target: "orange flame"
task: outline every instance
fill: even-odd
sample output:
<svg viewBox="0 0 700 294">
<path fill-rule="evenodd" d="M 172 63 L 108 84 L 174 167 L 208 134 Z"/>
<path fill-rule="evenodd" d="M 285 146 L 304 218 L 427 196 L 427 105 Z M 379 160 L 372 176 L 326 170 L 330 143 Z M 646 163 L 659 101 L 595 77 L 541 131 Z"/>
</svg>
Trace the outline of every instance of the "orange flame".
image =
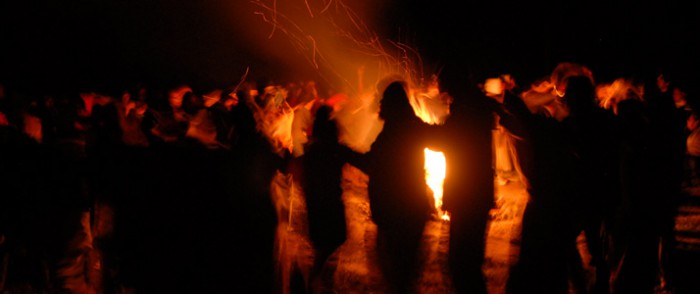
<svg viewBox="0 0 700 294">
<path fill-rule="evenodd" d="M 446 159 L 443 153 L 431 150 L 425 147 L 424 151 L 425 157 L 426 183 L 432 192 L 437 213 L 442 220 L 449 220 L 449 214 L 445 211 L 442 210 L 443 198 L 443 185 L 446 173 Z"/>
</svg>

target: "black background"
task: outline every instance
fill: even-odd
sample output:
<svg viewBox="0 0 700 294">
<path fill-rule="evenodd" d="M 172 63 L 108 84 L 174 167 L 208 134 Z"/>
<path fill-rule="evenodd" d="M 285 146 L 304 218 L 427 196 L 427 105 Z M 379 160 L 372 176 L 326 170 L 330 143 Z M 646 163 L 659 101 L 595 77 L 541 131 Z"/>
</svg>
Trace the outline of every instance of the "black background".
<svg viewBox="0 0 700 294">
<path fill-rule="evenodd" d="M 82 85 L 96 85 L 115 87 L 137 83 L 153 84 L 158 83 L 225 84 L 237 81 L 249 65 L 253 76 L 273 75 L 282 65 L 252 44 L 264 38 L 269 29 L 251 11 L 252 2 L 244 0 L 225 1 L 107 0 L 29 1 L 3 0 L 0 10 L 1 77 L 8 84 L 34 89 L 60 90 Z M 530 77 L 546 74 L 562 61 L 578 62 L 590 67 L 601 81 L 618 77 L 645 74 L 670 69 L 686 76 L 697 76 L 698 50 L 698 7 L 694 1 L 565 1 L 555 2 L 533 1 L 485 1 L 399 0 L 377 1 L 347 1 L 359 9 L 374 9 L 371 21 L 386 38 L 409 41 L 420 52 L 426 62 L 435 68 L 451 67 L 480 77 L 504 73 Z M 253 28 L 260 28 L 257 39 L 244 32 L 253 32 Z M 304 6 L 304 0 L 284 0 L 289 3 L 295 1 Z"/>
</svg>

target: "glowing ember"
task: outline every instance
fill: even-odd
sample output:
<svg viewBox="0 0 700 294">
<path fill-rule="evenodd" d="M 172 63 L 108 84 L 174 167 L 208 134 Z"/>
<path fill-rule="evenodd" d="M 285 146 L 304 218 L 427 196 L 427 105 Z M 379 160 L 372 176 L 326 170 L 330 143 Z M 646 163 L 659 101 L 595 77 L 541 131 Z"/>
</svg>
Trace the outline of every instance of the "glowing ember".
<svg viewBox="0 0 700 294">
<path fill-rule="evenodd" d="M 450 219 L 448 213 L 442 210 L 443 187 L 446 171 L 446 160 L 444 155 L 442 152 L 438 152 L 425 148 L 424 151 L 425 157 L 426 183 L 432 192 L 437 213 L 440 218 L 446 221 Z"/>
</svg>

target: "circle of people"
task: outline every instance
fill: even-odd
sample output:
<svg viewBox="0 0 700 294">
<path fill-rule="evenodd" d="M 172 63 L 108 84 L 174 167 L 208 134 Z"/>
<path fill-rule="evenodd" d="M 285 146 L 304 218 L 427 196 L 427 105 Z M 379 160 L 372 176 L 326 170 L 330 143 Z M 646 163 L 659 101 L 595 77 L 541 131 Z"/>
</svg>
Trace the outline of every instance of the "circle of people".
<svg viewBox="0 0 700 294">
<path fill-rule="evenodd" d="M 0 87 L 0 118 L 3 187 L 9 191 L 24 191 L 3 199 L 0 246 L 41 251 L 50 262 L 48 268 L 57 278 L 42 287 L 71 287 L 71 277 L 60 264 L 82 247 L 74 243 L 76 226 L 87 211 L 91 225 L 99 228 L 99 218 L 117 210 L 114 229 L 92 230 L 95 238 L 109 234 L 119 245 L 104 249 L 104 256 L 111 253 L 136 260 L 175 243 L 183 227 L 195 231 L 206 225 L 222 231 L 234 223 L 249 239 L 244 254 L 232 255 L 225 260 L 243 260 L 248 274 L 231 285 L 230 276 L 201 278 L 212 289 L 238 287 L 245 290 L 272 291 L 273 257 L 275 214 L 266 191 L 275 170 L 281 168 L 297 175 L 307 196 L 309 236 L 317 253 L 311 275 L 317 280 L 327 259 L 344 241 L 346 232 L 341 197 L 342 165 L 352 163 L 370 176 L 368 190 L 372 220 L 376 223 L 379 265 L 389 293 L 410 293 L 417 275 L 418 254 L 422 232 L 434 209 L 424 183 L 423 149 L 429 145 L 446 153 L 448 165 L 443 207 L 451 214 L 449 265 L 455 289 L 460 293 L 487 293 L 482 269 L 489 212 L 494 206 L 493 179 L 513 168 L 526 184 L 529 198 L 523 218 L 518 259 L 508 278 L 507 293 L 568 293 L 570 279 L 582 290 L 586 287 L 582 273 L 571 268 L 580 263 L 575 240 L 583 232 L 595 271 L 594 287 L 583 291 L 600 293 L 652 293 L 662 268 L 664 284 L 673 285 L 674 218 L 682 185 L 696 164 L 685 156 L 700 156 L 700 130 L 688 87 L 665 73 L 646 81 L 620 79 L 608 84 L 597 83 L 588 67 L 563 62 L 551 74 L 528 85 L 519 85 L 510 74 L 485 79 L 474 97 L 454 97 L 446 124 L 429 125 L 417 118 L 409 101 L 407 84 L 399 80 L 379 88 L 381 129 L 369 152 L 354 152 L 338 140 L 342 127 L 333 118 L 344 101 L 337 96 L 322 99 L 313 81 L 283 85 L 245 83 L 226 89 L 194 90 L 185 84 L 157 94 L 142 86 L 124 91 L 116 97 L 89 90 L 65 97 L 45 95 L 38 99 Z M 120 264 L 121 272 L 132 271 L 122 282 L 138 288 L 162 290 L 168 279 L 193 274 L 177 263 L 218 270 L 217 260 L 191 261 L 177 249 L 208 248 L 186 241 L 144 264 Z M 193 205 L 192 198 L 177 201 L 175 195 L 202 195 L 209 192 L 255 195 L 242 199 L 247 208 L 233 210 L 238 217 L 231 217 L 230 202 L 205 198 L 212 206 Z M 165 224 L 186 212 L 166 212 L 171 217 L 146 226 L 142 220 L 164 218 L 161 213 L 175 207 L 162 204 L 175 201 L 193 209 L 205 222 Z M 493 153 L 492 129 L 503 129 L 512 153 Z M 190 159 L 178 158 L 191 149 L 219 152 L 214 157 L 203 151 Z M 126 240 L 141 239 L 145 248 L 129 250 Z M 168 272 L 160 275 L 138 268 L 146 265 Z M 70 195 L 62 199 L 28 197 L 47 194 Z M 126 205 L 116 198 L 134 194 Z M 62 243 L 55 248 L 38 248 L 47 243 Z M 76 215 L 69 220 L 61 220 L 64 214 Z M 121 215 L 136 215 L 134 221 Z M 182 184 L 194 180 L 198 185 Z"/>
</svg>

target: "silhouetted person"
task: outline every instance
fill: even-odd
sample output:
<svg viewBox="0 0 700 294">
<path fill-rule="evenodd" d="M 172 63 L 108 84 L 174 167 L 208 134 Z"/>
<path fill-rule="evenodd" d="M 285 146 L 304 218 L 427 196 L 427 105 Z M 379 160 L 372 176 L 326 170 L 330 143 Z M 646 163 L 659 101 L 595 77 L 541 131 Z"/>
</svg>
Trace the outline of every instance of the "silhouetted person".
<svg viewBox="0 0 700 294">
<path fill-rule="evenodd" d="M 233 142 L 235 129 L 232 112 L 232 109 L 239 104 L 238 94 L 232 90 L 226 90 L 221 95 L 220 99 L 213 104 L 208 109 L 213 119 L 216 129 L 216 140 L 225 148 L 230 149 Z"/>
<path fill-rule="evenodd" d="M 116 246 L 113 231 L 115 218 L 110 214 L 121 215 L 121 211 L 116 210 L 117 201 L 121 198 L 119 194 L 122 183 L 117 179 L 120 175 L 119 168 L 122 143 L 122 134 L 119 125 L 118 110 L 112 98 L 99 94 L 95 96 L 89 119 L 91 126 L 86 134 L 87 176 L 87 185 L 92 203 L 91 214 L 91 221 L 97 225 L 92 231 L 93 246 L 103 254 L 102 263 L 103 273 L 116 271 L 118 259 L 114 258 Z M 114 281 L 109 275 L 105 274 L 101 281 L 104 287 L 114 288 Z"/>
<path fill-rule="evenodd" d="M 612 288 L 614 293 L 652 293 L 659 280 L 659 245 L 661 240 L 664 261 L 670 283 L 672 276 L 672 266 L 670 258 L 675 242 L 674 229 L 676 212 L 682 179 L 682 161 L 685 148 L 683 137 L 683 119 L 679 115 L 669 91 L 666 96 L 651 86 L 645 94 L 644 99 L 629 99 L 618 103 L 618 114 L 622 127 L 620 134 L 623 149 L 621 155 L 622 161 L 620 166 L 621 174 L 622 199 L 613 236 L 614 253 L 612 260 L 613 271 Z"/>
<path fill-rule="evenodd" d="M 314 293 L 323 293 L 330 290 L 318 287 L 327 286 L 326 281 L 333 278 L 332 272 L 324 268 L 329 258 L 344 242 L 346 238 L 346 229 L 344 205 L 342 198 L 342 167 L 347 161 L 348 148 L 339 143 L 336 123 L 331 116 L 333 108 L 326 106 L 317 109 L 310 135 L 310 140 L 302 157 L 303 166 L 303 190 L 306 196 L 309 231 L 309 236 L 315 250 L 314 263 L 311 279 Z"/>
<path fill-rule="evenodd" d="M 87 179 L 90 175 L 88 168 L 87 156 L 85 148 L 87 132 L 90 128 L 89 112 L 90 104 L 86 100 L 64 100 L 60 102 L 60 109 L 61 125 L 56 128 L 56 141 L 48 147 L 50 151 L 47 155 L 46 201 L 41 203 L 44 207 L 43 225 L 45 242 L 52 281 L 55 291 L 62 291 L 81 283 L 81 279 L 67 273 L 72 270 L 83 271 L 86 264 L 80 263 L 80 258 L 86 256 L 87 248 L 80 242 L 85 240 L 84 231 L 86 223 L 82 222 L 91 210 L 93 204 L 92 197 L 89 192 Z"/>
<path fill-rule="evenodd" d="M 445 123 L 446 135 L 443 143 L 447 166 L 444 188 L 444 201 L 443 208 L 450 213 L 449 263 L 453 284 L 457 293 L 487 293 L 486 283 L 482 269 L 484 259 L 489 212 L 494 206 L 494 171 L 492 167 L 492 131 L 494 124 L 491 101 L 478 93 L 449 91 L 457 95 L 451 107 L 450 116 Z"/>
<path fill-rule="evenodd" d="M 594 86 L 590 79 L 586 77 L 569 77 L 564 98 L 571 112 L 562 122 L 566 145 L 574 157 L 573 166 L 576 176 L 571 191 L 574 202 L 572 214 L 575 218 L 574 229 L 585 233 L 586 244 L 591 257 L 590 265 L 596 269 L 596 283 L 592 290 L 596 293 L 609 293 L 609 270 L 606 258 L 605 230 L 619 201 L 618 162 L 618 145 L 616 139 L 617 124 L 613 114 L 595 105 Z M 583 269 L 579 268 L 579 277 L 583 283 Z"/>
<path fill-rule="evenodd" d="M 148 131 L 152 140 L 164 143 L 180 143 L 184 137 L 188 127 L 191 113 L 196 106 L 191 103 L 192 91 L 188 86 L 180 86 L 167 90 L 167 105 L 161 108 L 157 107 L 148 111 L 153 117 L 152 127 Z"/>
<path fill-rule="evenodd" d="M 657 280 L 658 258 L 658 236 L 656 232 L 656 225 L 659 215 L 657 209 L 658 202 L 654 199 L 659 196 L 654 193 L 654 182 L 658 181 L 652 167 L 652 127 L 647 106 L 638 97 L 618 102 L 618 115 L 621 129 L 619 133 L 621 141 L 620 166 L 621 194 L 621 201 L 611 235 L 612 239 L 611 264 L 612 275 L 611 280 L 611 288 L 614 293 L 652 293 Z"/>
<path fill-rule="evenodd" d="M 251 104 L 253 97 L 242 96 L 240 102 L 232 108 L 235 136 L 231 150 L 233 154 L 233 171 L 234 176 L 229 187 L 233 192 L 233 213 L 237 215 L 235 228 L 239 231 L 237 243 L 239 262 L 230 264 L 239 274 L 231 284 L 232 288 L 247 291 L 251 293 L 272 293 L 274 288 L 274 245 L 277 222 L 276 210 L 273 204 L 270 189 L 272 180 L 277 170 L 282 166 L 283 160 L 272 149 L 268 141 L 257 128 Z"/>
<path fill-rule="evenodd" d="M 1 274 L 3 279 L 0 283 L 2 290 L 8 292 L 23 291 L 48 292 L 49 286 L 45 274 L 46 250 L 46 215 L 50 208 L 43 188 L 46 184 L 46 159 L 43 146 L 22 132 L 22 122 L 14 120 L 15 116 L 21 119 L 21 115 L 13 116 L 13 112 L 20 114 L 24 112 L 21 108 L 11 105 L 7 100 L 15 97 L 3 97 L 0 83 L 0 184 L 2 196 L 0 200 L 0 254 L 4 258 L 3 263 L 5 267 Z"/>
<path fill-rule="evenodd" d="M 675 286 L 674 275 L 677 270 L 675 258 L 676 252 L 675 219 L 681 196 L 681 188 L 684 177 L 684 160 L 687 150 L 686 140 L 687 136 L 686 125 L 692 111 L 692 107 L 687 99 L 688 83 L 679 77 L 671 77 L 669 73 L 647 81 L 645 99 L 649 105 L 653 133 L 653 152 L 652 156 L 653 168 L 657 174 L 655 191 L 658 195 L 658 209 L 659 219 L 658 226 L 660 242 L 660 264 L 661 274 L 660 286 L 665 290 L 672 290 Z"/>
<path fill-rule="evenodd" d="M 377 250 L 381 270 L 391 293 L 412 293 L 419 265 L 419 252 L 422 234 L 426 223 L 431 214 L 432 208 L 425 181 L 424 158 L 424 148 L 429 147 L 425 137 L 425 130 L 428 125 L 415 116 L 403 86 L 400 82 L 392 82 L 384 91 L 379 115 L 384 121 L 384 126 L 367 155 L 367 161 L 358 166 L 369 175 L 368 191 L 372 218 L 377 227 Z"/>
<path fill-rule="evenodd" d="M 531 113 L 521 98 L 517 96 L 517 88 L 506 92 L 503 101 L 504 110 L 498 112 L 501 124 L 513 134 L 523 139 L 516 141 L 516 148 L 523 172 L 528 182 L 529 199 L 523 217 L 520 250 L 518 260 L 509 277 L 507 288 L 507 293 L 568 293 L 568 267 L 572 250 L 575 250 L 575 240 L 577 233 L 574 229 L 571 212 L 574 199 L 571 195 L 572 181 L 575 176 L 572 172 L 573 156 L 566 147 L 562 126 L 556 119 L 557 115 L 549 116 Z M 564 103 L 561 101 L 554 101 L 551 103 Z M 552 105 L 561 109 L 562 105 Z"/>
</svg>

